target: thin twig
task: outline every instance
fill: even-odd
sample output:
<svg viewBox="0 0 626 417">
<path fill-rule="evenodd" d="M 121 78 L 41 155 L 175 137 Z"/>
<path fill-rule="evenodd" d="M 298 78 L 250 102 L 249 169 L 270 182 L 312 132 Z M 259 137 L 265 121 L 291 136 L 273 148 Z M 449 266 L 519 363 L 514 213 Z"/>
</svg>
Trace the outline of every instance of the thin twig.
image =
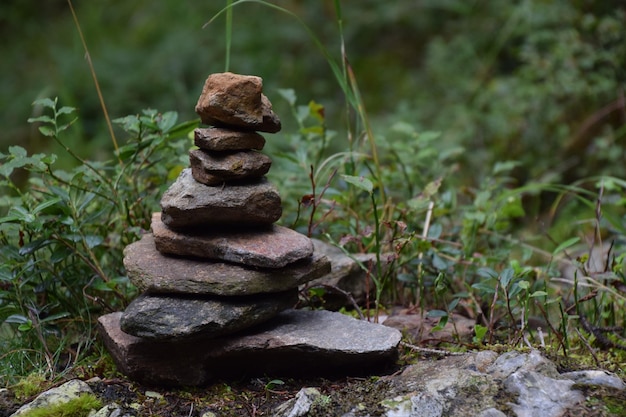
<svg viewBox="0 0 626 417">
<path fill-rule="evenodd" d="M 411 349 L 412 350 L 417 351 L 427 356 L 461 356 L 465 354 L 464 352 L 452 352 L 438 349 L 426 348 L 421 347 L 405 342 L 400 341 L 400 345 Z"/>
</svg>

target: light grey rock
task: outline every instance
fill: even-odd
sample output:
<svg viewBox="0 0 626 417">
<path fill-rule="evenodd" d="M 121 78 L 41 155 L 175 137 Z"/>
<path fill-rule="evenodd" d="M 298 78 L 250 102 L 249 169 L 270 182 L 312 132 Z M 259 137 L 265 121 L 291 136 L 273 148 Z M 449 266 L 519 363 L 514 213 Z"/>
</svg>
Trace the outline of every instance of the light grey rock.
<svg viewBox="0 0 626 417">
<path fill-rule="evenodd" d="M 409 416 L 413 417 L 422 416 L 439 416 L 444 415 L 457 416 L 476 415 L 478 412 L 497 405 L 493 397 L 499 391 L 499 383 L 479 370 L 482 365 L 483 360 L 472 353 L 458 356 L 452 356 L 436 361 L 421 361 L 406 368 L 393 382 L 393 386 L 400 392 L 407 392 L 396 398 L 391 397 L 391 401 L 384 404 L 388 409 L 387 416 L 392 417 Z"/>
<path fill-rule="evenodd" d="M 569 380 L 558 380 L 534 371 L 519 370 L 513 373 L 505 379 L 504 384 L 505 389 L 510 393 L 519 395 L 516 402 L 511 404 L 511 407 L 518 417 L 561 417 L 567 409 L 583 401 L 584 397 L 580 391 L 570 390 L 574 382 Z"/>
<path fill-rule="evenodd" d="M 280 131 L 281 127 L 280 121 L 274 113 L 270 102 L 262 93 L 262 81 L 260 77 L 235 74 L 227 72 L 225 73 L 209 74 L 195 108 L 203 123 L 211 125 L 261 131 L 273 133 Z"/>
<path fill-rule="evenodd" d="M 153 234 L 146 234 L 138 241 L 124 248 L 124 265 L 130 281 L 140 290 L 155 293 L 169 293 L 229 295 L 244 295 L 285 291 L 294 288 L 326 273 L 330 270 L 330 264 L 326 257 L 315 253 L 310 257 L 278 269 L 247 267 L 231 263 L 167 256 L 160 253 L 156 248 Z"/>
<path fill-rule="evenodd" d="M 506 417 L 506 414 L 494 408 L 490 408 L 485 410 L 484 410 L 477 416 L 480 417 Z"/>
<path fill-rule="evenodd" d="M 151 226 L 157 250 L 163 254 L 186 256 L 192 256 L 207 259 L 227 261 L 243 265 L 265 268 L 281 268 L 293 263 L 310 257 L 313 253 L 313 246 L 309 238 L 293 230 L 277 225 L 272 225 L 266 228 L 248 231 L 240 230 L 219 232 L 189 233 L 180 233 L 168 228 L 162 223 L 160 213 L 153 213 Z"/>
<path fill-rule="evenodd" d="M 265 225 L 274 223 L 281 217 L 282 213 L 281 199 L 276 188 L 264 178 L 255 183 L 219 186 L 212 187 L 195 181 L 189 168 L 185 168 L 161 198 L 162 220 L 167 226 L 173 229 L 180 229 L 201 228 L 255 225 Z"/>
<path fill-rule="evenodd" d="M 131 302 L 123 314 L 120 322 L 122 331 L 135 336 L 155 340 L 162 340 L 206 337 L 210 338 L 234 333 L 266 321 L 275 316 L 283 310 L 293 307 L 298 301 L 298 293 L 295 289 L 286 292 L 238 297 L 208 297 L 198 298 L 194 296 L 151 295 L 143 294 Z"/>
<path fill-rule="evenodd" d="M 445 400 L 441 395 L 428 392 L 421 392 L 414 395 L 400 396 L 396 397 L 391 400 L 386 400 L 381 403 L 387 409 L 385 413 L 385 417 L 439 417 L 443 416 Z"/>
<path fill-rule="evenodd" d="M 229 151 L 252 150 L 262 150 L 265 144 L 265 138 L 256 132 L 250 131 L 241 131 L 224 128 L 210 127 L 212 128 L 198 128 L 194 130 L 194 144 L 201 149 L 209 151 Z"/>
<path fill-rule="evenodd" d="M 299 417 L 306 416 L 309 412 L 314 404 L 321 398 L 321 394 L 317 388 L 309 387 L 300 389 L 300 390 L 295 397 L 287 401 L 276 408 L 273 414 L 273 417 Z"/>
<path fill-rule="evenodd" d="M 44 392 L 37 396 L 34 400 L 18 409 L 15 413 L 14 413 L 9 417 L 18 417 L 37 409 L 46 408 L 57 404 L 66 403 L 84 394 L 93 394 L 93 393 L 89 386 L 84 382 L 80 380 L 70 380 L 62 385 Z"/>
<path fill-rule="evenodd" d="M 122 313 L 113 313 L 98 318 L 99 329 L 104 342 L 120 370 L 131 378 L 144 383 L 173 386 L 203 385 L 216 378 L 235 378 L 245 375 L 318 376 L 327 375 L 360 375 L 393 365 L 397 357 L 397 346 L 401 338 L 399 331 L 380 325 L 354 319 L 339 313 L 323 311 L 286 310 L 268 322 L 244 332 L 216 339 L 165 342 L 155 343 L 150 340 L 129 335 L 121 331 L 119 322 Z"/>
<path fill-rule="evenodd" d="M 235 182 L 250 179 L 258 179 L 267 173 L 271 167 L 272 161 L 267 155 L 254 151 L 220 152 L 208 152 L 200 149 L 196 149 L 189 152 L 192 175 L 196 181 L 209 186 L 220 185 L 230 182 Z"/>
<path fill-rule="evenodd" d="M 507 352 L 501 355 L 487 368 L 487 372 L 497 379 L 503 380 L 517 371 L 535 371 L 547 376 L 554 378 L 558 377 L 559 375 L 555 364 L 546 358 L 537 350 L 533 349 L 527 354 L 516 351 Z"/>
<path fill-rule="evenodd" d="M 90 417 L 121 417 L 122 415 L 122 410 L 119 405 L 113 403 L 107 405 L 103 407 L 94 414 L 89 416 Z"/>
<path fill-rule="evenodd" d="M 626 389 L 626 385 L 622 379 L 615 375 L 607 371 L 601 370 L 585 370 L 581 371 L 569 372 L 561 374 L 561 377 L 571 380 L 578 384 L 585 385 L 590 385 L 603 386 L 622 390 Z"/>
</svg>

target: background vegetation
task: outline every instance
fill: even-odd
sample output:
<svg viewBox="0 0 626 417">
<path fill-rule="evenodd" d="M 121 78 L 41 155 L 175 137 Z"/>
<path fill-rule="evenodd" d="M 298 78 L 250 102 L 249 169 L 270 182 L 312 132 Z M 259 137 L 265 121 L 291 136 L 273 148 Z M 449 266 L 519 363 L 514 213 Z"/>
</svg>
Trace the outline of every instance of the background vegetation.
<svg viewBox="0 0 626 417">
<path fill-rule="evenodd" d="M 445 323 L 453 310 L 477 319 L 475 343 L 544 343 L 566 354 L 598 347 L 614 350 L 622 345 L 626 280 L 623 271 L 625 169 L 624 164 L 626 53 L 626 8 L 620 1 L 526 0 L 512 2 L 423 0 L 332 2 L 286 0 L 275 3 L 301 19 L 315 37 L 294 17 L 259 2 L 243 2 L 233 7 L 230 71 L 264 77 L 266 93 L 283 121 L 284 131 L 268 138 L 267 152 L 275 161 L 269 178 L 280 184 L 285 207 L 282 223 L 338 244 L 350 251 L 372 251 L 392 266 L 386 271 L 365 266 L 378 290 L 370 307 L 401 304 L 422 309 Z M 1 183 L 6 192 L 1 201 L 0 238 L 3 246 L 0 270 L 0 362 L 10 369 L 6 383 L 37 368 L 59 373 L 93 350 L 89 332 L 96 314 L 121 308 L 134 295 L 121 266 L 121 249 L 144 229 L 164 189 L 186 162 L 187 134 L 194 126 L 193 108 L 207 74 L 225 70 L 226 38 L 223 15 L 203 28 L 225 2 L 125 1 L 76 2 L 75 7 L 121 147 L 116 151 L 108 132 L 79 36 L 66 2 L 9 1 L 0 3 L 0 32 L 3 37 L 0 88 L 3 133 L 0 137 Z M 548 336 L 536 332 L 536 321 Z"/>
</svg>

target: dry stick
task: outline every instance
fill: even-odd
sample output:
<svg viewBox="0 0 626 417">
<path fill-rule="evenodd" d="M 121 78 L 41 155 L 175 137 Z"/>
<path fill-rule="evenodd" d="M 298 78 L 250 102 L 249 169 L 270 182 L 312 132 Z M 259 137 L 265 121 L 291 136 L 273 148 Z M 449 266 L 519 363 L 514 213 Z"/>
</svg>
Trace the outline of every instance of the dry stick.
<svg viewBox="0 0 626 417">
<path fill-rule="evenodd" d="M 406 342 L 400 341 L 400 345 L 411 349 L 419 352 L 427 356 L 429 355 L 436 356 L 460 356 L 466 353 L 460 352 L 452 352 L 438 349 L 426 348 L 420 347 Z"/>
<path fill-rule="evenodd" d="M 548 317 L 547 313 L 544 307 L 539 302 L 535 301 L 535 305 L 538 307 L 546 321 L 547 324 L 550 328 L 555 336 L 556 336 L 559 343 L 565 352 L 566 349 L 564 344 L 563 337 L 553 326 L 549 320 Z"/>
<path fill-rule="evenodd" d="M 599 360 L 596 355 L 594 350 L 583 335 L 581 333 L 578 329 L 579 328 L 574 328 L 574 329 L 579 336 L 580 339 L 588 350 L 594 359 L 595 363 L 596 361 L 596 366 L 600 366 L 600 364 Z"/>
<path fill-rule="evenodd" d="M 98 97 L 103 111 L 109 132 L 120 164 L 122 164 L 122 161 L 118 151 L 119 148 L 107 109 L 103 97 L 95 71 L 86 42 L 83 35 L 81 27 L 74 9 L 71 0 L 67 0 L 70 9 L 85 52 L 85 56 L 89 66 L 92 77 L 93 78 Z"/>
</svg>

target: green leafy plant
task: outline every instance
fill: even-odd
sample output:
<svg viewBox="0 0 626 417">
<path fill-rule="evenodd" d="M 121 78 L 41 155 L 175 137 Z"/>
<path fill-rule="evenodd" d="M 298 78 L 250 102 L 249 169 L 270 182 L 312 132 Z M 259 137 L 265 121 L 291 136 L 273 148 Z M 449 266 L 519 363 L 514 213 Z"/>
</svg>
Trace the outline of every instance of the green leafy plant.
<svg viewBox="0 0 626 417">
<path fill-rule="evenodd" d="M 125 276 L 122 264 L 122 249 L 149 228 L 150 215 L 156 208 L 164 185 L 163 178 L 172 178 L 184 167 L 183 162 L 169 156 L 170 152 L 182 155 L 182 150 L 191 145 L 185 135 L 198 123 L 193 122 L 176 125 L 176 114 L 171 112 L 161 114 L 154 110 L 116 120 L 130 136 L 129 141 L 116 152 L 116 159 L 104 162 L 85 160 L 63 142 L 62 135 L 77 119 L 68 119 L 76 110 L 66 106 L 58 107 L 57 100 L 44 99 L 34 102 L 38 106 L 42 106 L 50 112 L 29 121 L 38 124 L 41 133 L 55 141 L 81 165 L 70 172 L 54 169 L 55 155 L 34 154 L 29 156 L 22 147 L 10 147 L 8 154 L 1 154 L 0 185 L 11 192 L 0 201 L 4 214 L 0 219 L 0 238 L 3 248 L 0 258 L 0 318 L 4 336 L 0 342 L 14 349 L 22 343 L 44 353 L 47 372 L 54 373 L 63 361 L 75 362 L 94 340 L 91 336 L 92 315 L 102 311 L 114 311 L 124 306 L 134 290 Z M 29 185 L 25 192 L 13 182 L 12 175 L 17 168 L 29 172 Z M 68 354 L 69 345 L 78 346 L 78 354 Z M 17 353 L 3 355 L 2 360 L 15 360 Z M 9 339 L 18 339 L 17 344 L 10 344 Z M 21 354 L 30 355 L 30 349 Z"/>
</svg>

